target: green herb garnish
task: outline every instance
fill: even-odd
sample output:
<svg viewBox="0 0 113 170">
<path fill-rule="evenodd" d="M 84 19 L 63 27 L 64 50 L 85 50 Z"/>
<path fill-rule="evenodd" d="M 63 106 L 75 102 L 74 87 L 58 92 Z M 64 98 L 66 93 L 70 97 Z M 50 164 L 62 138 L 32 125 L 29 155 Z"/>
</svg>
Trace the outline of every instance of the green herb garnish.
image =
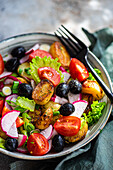
<svg viewBox="0 0 113 170">
<path fill-rule="evenodd" d="M 92 72 L 89 72 L 89 76 L 88 79 L 91 80 L 95 81 L 95 79 L 91 73 Z M 101 71 L 99 69 L 95 68 L 94 67 L 95 72 L 100 76 L 101 76 Z"/>
<path fill-rule="evenodd" d="M 18 73 L 21 75 L 21 73 L 24 71 L 21 69 L 20 68 Z"/>
<path fill-rule="evenodd" d="M 25 68 L 25 70 L 26 74 L 31 75 L 30 70 L 30 68 Z"/>
</svg>

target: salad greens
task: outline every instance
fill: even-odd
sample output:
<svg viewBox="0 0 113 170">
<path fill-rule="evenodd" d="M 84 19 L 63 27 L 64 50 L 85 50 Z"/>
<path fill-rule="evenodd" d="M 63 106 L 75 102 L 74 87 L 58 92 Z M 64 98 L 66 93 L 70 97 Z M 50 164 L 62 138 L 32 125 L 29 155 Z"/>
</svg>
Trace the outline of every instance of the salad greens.
<svg viewBox="0 0 113 170">
<path fill-rule="evenodd" d="M 89 72 L 89 76 L 88 79 L 91 80 L 95 81 L 95 79 L 91 73 L 92 72 Z M 99 69 L 95 68 L 94 67 L 95 72 L 100 76 L 101 75 L 101 71 Z"/>
<path fill-rule="evenodd" d="M 88 124 L 88 126 L 90 126 L 97 122 L 102 115 L 102 111 L 104 108 L 106 104 L 105 102 L 100 102 L 100 103 L 97 101 L 93 101 L 93 104 L 91 104 L 91 108 L 92 110 L 88 112 L 87 116 L 86 113 L 83 113 L 83 115 L 85 119 Z"/>
<path fill-rule="evenodd" d="M 37 57 L 32 59 L 32 63 L 31 61 L 30 64 L 31 74 L 33 78 L 37 84 L 41 81 L 38 75 L 38 71 L 37 73 L 38 68 L 43 67 L 50 67 L 56 70 L 60 75 L 61 79 L 60 83 L 62 83 L 64 78 L 63 74 L 62 73 L 59 69 L 59 68 L 61 65 L 58 61 L 57 63 L 58 59 L 52 59 L 49 57 L 47 58 L 46 56 L 43 58 L 37 56 Z"/>
</svg>

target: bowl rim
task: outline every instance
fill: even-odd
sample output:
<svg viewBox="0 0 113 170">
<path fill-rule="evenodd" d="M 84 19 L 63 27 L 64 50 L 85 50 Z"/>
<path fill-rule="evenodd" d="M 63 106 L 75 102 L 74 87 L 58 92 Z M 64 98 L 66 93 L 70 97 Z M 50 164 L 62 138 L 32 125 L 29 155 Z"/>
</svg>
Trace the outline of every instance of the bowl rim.
<svg viewBox="0 0 113 170">
<path fill-rule="evenodd" d="M 78 147 L 74 146 L 67 150 L 62 153 L 63 152 L 56 153 L 52 155 L 35 156 L 29 155 L 24 155 L 24 154 L 22 155 L 18 153 L 8 151 L 1 148 L 0 147 L 0 152 L 9 156 L 21 159 L 30 160 L 42 160 L 55 158 L 67 155 L 75 151 L 76 151 L 82 147 L 86 145 L 96 137 L 104 127 L 106 124 L 108 120 L 111 113 L 112 107 L 111 103 L 108 111 L 108 113 L 105 120 L 104 121 L 104 122 L 95 133 L 91 135 L 89 139 L 85 142 L 83 144 L 82 142 L 80 146 L 78 146 Z M 55 37 L 57 39 L 54 34 L 41 32 L 32 32 L 30 33 L 26 33 L 13 36 L 6 38 L 2 40 L 0 40 L 0 44 L 6 42 L 10 40 L 11 41 L 12 41 L 17 38 L 22 37 L 36 35 L 43 35 Z M 112 83 L 109 75 L 105 67 L 104 66 L 96 56 L 90 51 L 89 50 L 89 54 L 93 56 L 101 66 L 104 71 L 105 75 L 106 73 L 107 78 L 110 88 L 111 91 L 112 89 Z M 76 147 L 76 149 L 74 148 Z"/>
</svg>

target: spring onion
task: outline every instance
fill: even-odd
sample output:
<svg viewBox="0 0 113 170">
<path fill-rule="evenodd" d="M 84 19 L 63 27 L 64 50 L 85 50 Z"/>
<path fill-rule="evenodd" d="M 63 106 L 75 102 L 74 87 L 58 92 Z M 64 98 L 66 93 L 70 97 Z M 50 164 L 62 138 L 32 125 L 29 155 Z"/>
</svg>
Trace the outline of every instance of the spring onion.
<svg viewBox="0 0 113 170">
<path fill-rule="evenodd" d="M 12 92 L 14 93 L 18 93 L 18 89 L 19 81 L 13 81 Z"/>
</svg>

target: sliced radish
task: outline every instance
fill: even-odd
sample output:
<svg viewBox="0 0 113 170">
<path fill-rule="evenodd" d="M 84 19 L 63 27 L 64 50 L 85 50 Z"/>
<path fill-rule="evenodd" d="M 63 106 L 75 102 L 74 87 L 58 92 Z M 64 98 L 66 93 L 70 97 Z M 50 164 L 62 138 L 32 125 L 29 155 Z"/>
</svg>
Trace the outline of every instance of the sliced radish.
<svg viewBox="0 0 113 170">
<path fill-rule="evenodd" d="M 4 86 L 2 89 L 2 93 L 6 96 L 12 95 L 11 94 L 11 88 L 8 86 Z"/>
<path fill-rule="evenodd" d="M 33 133 L 40 133 L 40 130 L 39 129 L 35 129 L 31 131 L 30 130 L 30 135 Z"/>
<path fill-rule="evenodd" d="M 49 127 L 39 133 L 42 134 L 48 141 L 51 137 L 53 132 L 53 126 L 51 125 L 49 125 Z"/>
<path fill-rule="evenodd" d="M 10 79 L 11 78 L 7 78 L 4 80 L 4 84 L 7 85 L 12 85 L 14 80 Z"/>
<path fill-rule="evenodd" d="M 47 153 L 51 150 L 52 146 L 52 140 L 51 139 L 48 141 L 49 145 L 49 149 Z"/>
<path fill-rule="evenodd" d="M 24 57 L 20 59 L 20 64 L 21 64 L 28 61 L 29 57 L 29 55 L 28 55 L 24 56 Z"/>
<path fill-rule="evenodd" d="M 16 122 L 14 122 L 7 133 L 5 134 L 12 138 L 18 138 L 18 132 L 16 126 Z"/>
<path fill-rule="evenodd" d="M 62 73 L 64 76 L 64 82 L 67 82 L 71 75 L 67 72 L 62 72 Z"/>
<path fill-rule="evenodd" d="M 18 134 L 18 147 L 20 147 L 26 142 L 27 136 L 22 134 Z"/>
<path fill-rule="evenodd" d="M 11 110 L 13 111 L 8 112 L 5 114 L 4 115 L 1 119 L 1 127 L 3 131 L 9 134 L 10 128 L 12 129 L 15 128 L 16 124 L 15 120 L 16 122 L 16 120 L 20 113 L 20 111 L 15 110 Z M 13 124 L 15 121 L 15 125 L 14 126 Z M 12 124 L 13 126 L 12 128 Z"/>
<path fill-rule="evenodd" d="M 53 96 L 53 98 L 52 96 L 50 100 L 56 103 L 63 104 L 68 103 L 68 100 L 64 98 L 62 98 L 56 95 Z"/>
<path fill-rule="evenodd" d="M 31 80 L 31 85 L 33 89 L 36 87 L 36 84 L 34 80 Z"/>
<path fill-rule="evenodd" d="M 20 147 L 16 149 L 18 152 L 26 154 L 28 153 L 28 150 L 26 148 Z"/>
<path fill-rule="evenodd" d="M 63 72 L 67 72 L 61 65 L 59 69 L 59 70 Z"/>
<path fill-rule="evenodd" d="M 54 136 L 59 134 L 58 133 L 54 128 L 53 130 L 53 132 L 51 138 L 52 140 Z"/>
<path fill-rule="evenodd" d="M 84 111 L 86 108 L 88 104 L 88 102 L 84 100 L 79 100 L 72 103 L 74 105 L 75 109 L 75 111 L 69 116 L 75 116 L 80 118 L 84 112 Z"/>
<path fill-rule="evenodd" d="M 5 56 L 4 56 L 3 60 L 6 61 L 7 61 L 13 57 L 11 56 L 13 55 L 9 54 Z"/>
<path fill-rule="evenodd" d="M 2 79 L 11 75 L 12 73 L 13 72 L 8 72 L 7 71 L 3 72 L 0 76 L 0 79 Z"/>
<path fill-rule="evenodd" d="M 15 94 L 14 94 L 12 95 L 11 95 L 5 98 L 5 104 L 4 105 L 10 110 L 12 110 L 12 107 L 9 105 L 8 104 L 6 101 L 7 100 L 11 100 L 13 98 L 17 98 L 19 96 Z"/>
<path fill-rule="evenodd" d="M 41 50 L 43 50 L 49 52 L 50 48 L 50 45 L 46 44 L 41 44 L 39 48 Z"/>
<path fill-rule="evenodd" d="M 75 101 L 83 99 L 82 98 L 82 94 L 81 93 L 79 94 L 74 94 L 70 92 L 68 94 L 68 99 L 70 103 L 73 103 Z"/>
<path fill-rule="evenodd" d="M 39 49 L 39 44 L 35 44 L 34 46 L 27 51 L 26 50 L 25 55 L 27 55 L 36 50 Z"/>
</svg>

